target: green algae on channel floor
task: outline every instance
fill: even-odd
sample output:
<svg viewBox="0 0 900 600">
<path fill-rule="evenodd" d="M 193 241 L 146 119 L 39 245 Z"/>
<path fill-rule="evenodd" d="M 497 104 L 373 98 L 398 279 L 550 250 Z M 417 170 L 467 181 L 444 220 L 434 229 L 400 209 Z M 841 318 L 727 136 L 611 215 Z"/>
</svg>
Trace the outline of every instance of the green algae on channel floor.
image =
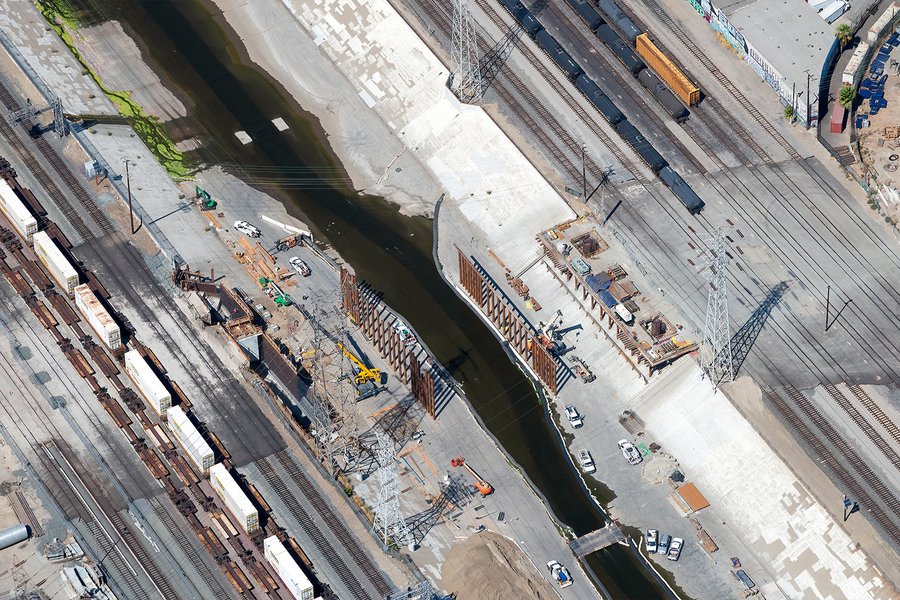
<svg viewBox="0 0 900 600">
<path fill-rule="evenodd" d="M 198 169 L 175 146 L 175 142 L 167 135 L 157 116 L 147 114 L 139 104 L 132 99 L 130 92 L 123 90 L 110 90 L 77 49 L 72 33 L 77 31 L 78 25 L 75 15 L 76 11 L 67 0 L 37 0 L 37 7 L 49 25 L 65 44 L 84 70 L 100 88 L 104 94 L 114 105 L 121 116 L 125 117 L 136 133 L 149 148 L 170 176 L 177 180 L 190 179 Z"/>
</svg>

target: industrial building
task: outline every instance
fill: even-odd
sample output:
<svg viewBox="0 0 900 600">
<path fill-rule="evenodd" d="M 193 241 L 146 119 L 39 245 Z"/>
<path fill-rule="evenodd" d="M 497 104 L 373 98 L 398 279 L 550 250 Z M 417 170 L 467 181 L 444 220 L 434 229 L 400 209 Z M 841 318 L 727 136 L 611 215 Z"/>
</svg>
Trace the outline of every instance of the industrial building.
<svg viewBox="0 0 900 600">
<path fill-rule="evenodd" d="M 723 0 L 714 4 L 708 0 L 688 0 L 698 13 L 726 40 L 744 61 L 774 90 L 785 107 L 792 106 L 798 122 L 814 127 L 818 119 L 818 88 L 821 73 L 831 51 L 837 48 L 833 25 L 825 21 L 811 5 L 801 0 Z"/>
</svg>

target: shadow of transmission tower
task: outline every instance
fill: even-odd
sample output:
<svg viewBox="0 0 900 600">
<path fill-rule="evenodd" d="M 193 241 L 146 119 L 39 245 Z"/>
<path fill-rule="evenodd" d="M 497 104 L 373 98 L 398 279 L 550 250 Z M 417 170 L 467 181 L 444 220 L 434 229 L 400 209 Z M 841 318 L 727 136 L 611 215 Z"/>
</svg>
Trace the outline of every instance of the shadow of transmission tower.
<svg viewBox="0 0 900 600">
<path fill-rule="evenodd" d="M 787 282 L 781 282 L 770 289 L 763 301 L 739 330 L 732 336 L 730 343 L 733 359 L 733 369 L 736 377 L 754 344 L 774 308 L 781 300 L 788 287 Z"/>
<path fill-rule="evenodd" d="M 493 81 L 508 59 L 524 31 L 519 24 L 508 27 L 506 32 L 498 42 L 484 54 L 479 63 L 482 83 L 482 94 L 487 91 Z"/>
</svg>

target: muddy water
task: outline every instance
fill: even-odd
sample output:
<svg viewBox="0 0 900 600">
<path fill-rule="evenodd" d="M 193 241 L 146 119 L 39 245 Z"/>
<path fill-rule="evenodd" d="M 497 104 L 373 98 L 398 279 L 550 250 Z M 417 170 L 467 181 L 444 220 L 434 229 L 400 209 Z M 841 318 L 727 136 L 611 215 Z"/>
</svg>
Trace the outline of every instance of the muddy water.
<svg viewBox="0 0 900 600">
<path fill-rule="evenodd" d="M 140 45 L 148 62 L 188 107 L 190 116 L 171 125 L 176 137 L 198 136 L 205 145 L 195 158 L 206 163 L 232 165 L 229 170 L 247 179 L 259 178 L 261 174 L 290 173 L 296 178 L 288 186 L 266 185 L 263 190 L 281 199 L 291 211 L 328 239 L 361 277 L 383 292 L 385 300 L 405 317 L 462 385 L 482 420 L 543 493 L 557 517 L 580 535 L 603 525 L 603 518 L 567 462 L 548 417 L 532 387 L 480 321 L 441 280 L 432 261 L 432 222 L 424 218 L 406 218 L 380 198 L 362 197 L 348 189 L 334 189 L 316 177 L 334 177 L 341 167 L 323 143 L 324 136 L 311 116 L 303 111 L 283 89 L 254 68 L 233 42 L 234 36 L 216 11 L 196 0 L 140 2 L 136 0 L 105 0 L 101 3 L 92 2 L 82 17 L 85 21 L 119 20 Z M 617 546 L 590 557 L 590 567 L 614 598 L 662 598 L 663 594 L 629 552 Z M 232 134 L 241 129 L 249 132 L 255 143 L 243 147 Z M 279 134 L 269 121 L 279 115 L 289 123 L 290 130 Z M 516 514 L 514 505 L 505 510 L 510 519 Z"/>
</svg>

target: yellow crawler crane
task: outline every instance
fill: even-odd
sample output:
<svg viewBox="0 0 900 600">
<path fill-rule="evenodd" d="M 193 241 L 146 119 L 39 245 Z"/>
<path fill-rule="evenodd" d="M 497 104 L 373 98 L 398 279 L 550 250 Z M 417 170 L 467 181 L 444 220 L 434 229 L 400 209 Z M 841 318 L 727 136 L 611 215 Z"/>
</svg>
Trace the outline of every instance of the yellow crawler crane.
<svg viewBox="0 0 900 600">
<path fill-rule="evenodd" d="M 381 384 L 381 371 L 377 368 L 369 368 L 359 359 L 343 346 L 342 342 L 338 342 L 338 348 L 342 351 L 343 355 L 354 364 L 357 370 L 355 377 L 355 382 L 358 387 L 368 382 L 371 382 L 377 385 Z"/>
</svg>

